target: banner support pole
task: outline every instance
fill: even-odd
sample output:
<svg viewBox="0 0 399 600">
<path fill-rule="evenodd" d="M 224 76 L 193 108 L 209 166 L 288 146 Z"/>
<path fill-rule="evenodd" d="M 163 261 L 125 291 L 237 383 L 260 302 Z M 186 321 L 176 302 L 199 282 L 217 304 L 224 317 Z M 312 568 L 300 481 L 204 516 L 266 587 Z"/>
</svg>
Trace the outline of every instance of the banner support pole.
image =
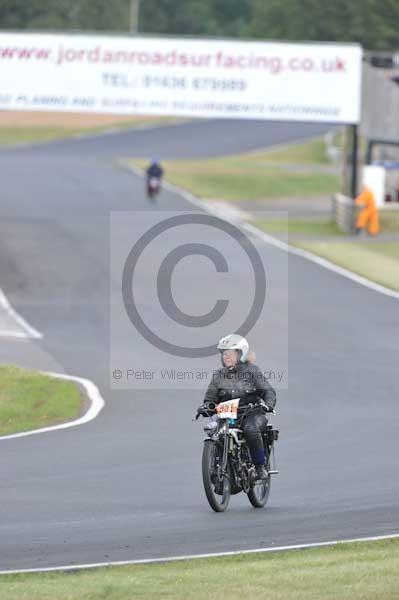
<svg viewBox="0 0 399 600">
<path fill-rule="evenodd" d="M 356 198 L 358 189 L 358 124 L 351 125 L 352 138 L 351 163 L 352 168 L 351 173 L 351 192 L 352 198 Z"/>
</svg>

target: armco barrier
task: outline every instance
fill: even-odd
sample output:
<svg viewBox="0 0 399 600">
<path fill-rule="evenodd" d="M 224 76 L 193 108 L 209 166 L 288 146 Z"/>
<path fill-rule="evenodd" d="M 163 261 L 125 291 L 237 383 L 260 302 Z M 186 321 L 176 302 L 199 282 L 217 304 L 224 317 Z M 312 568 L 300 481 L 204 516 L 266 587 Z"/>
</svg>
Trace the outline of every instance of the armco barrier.
<svg viewBox="0 0 399 600">
<path fill-rule="evenodd" d="M 340 230 L 349 234 L 353 234 L 355 230 L 355 205 L 353 199 L 341 194 L 335 194 L 332 198 L 332 215 L 333 219 L 337 224 Z"/>
</svg>

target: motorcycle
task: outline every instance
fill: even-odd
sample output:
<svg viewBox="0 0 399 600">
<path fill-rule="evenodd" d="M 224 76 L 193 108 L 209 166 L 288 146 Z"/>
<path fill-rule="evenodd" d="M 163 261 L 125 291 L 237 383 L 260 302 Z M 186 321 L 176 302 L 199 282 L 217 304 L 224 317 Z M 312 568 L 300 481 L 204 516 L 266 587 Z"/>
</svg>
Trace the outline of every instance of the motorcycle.
<svg viewBox="0 0 399 600">
<path fill-rule="evenodd" d="M 154 199 L 158 194 L 160 191 L 161 186 L 161 182 L 160 178 L 156 177 L 150 177 L 147 181 L 147 194 L 150 199 Z"/>
<path fill-rule="evenodd" d="M 255 467 L 252 462 L 249 450 L 243 435 L 243 431 L 238 425 L 238 409 L 239 399 L 234 399 L 216 404 L 211 403 L 198 408 L 196 419 L 201 415 L 210 419 L 203 428 L 207 436 L 204 441 L 202 460 L 202 476 L 205 493 L 210 506 L 216 512 L 223 512 L 227 509 L 231 495 L 243 492 L 247 495 L 250 502 L 255 508 L 261 508 L 265 506 L 269 496 L 271 484 L 271 476 L 279 473 L 276 468 L 274 444 L 278 439 L 280 432 L 269 423 L 266 432 L 262 434 L 266 457 L 266 468 L 268 475 L 267 480 L 257 480 Z M 258 409 L 261 404 L 254 404 L 250 403 L 244 408 L 242 419 L 252 410 Z"/>
</svg>

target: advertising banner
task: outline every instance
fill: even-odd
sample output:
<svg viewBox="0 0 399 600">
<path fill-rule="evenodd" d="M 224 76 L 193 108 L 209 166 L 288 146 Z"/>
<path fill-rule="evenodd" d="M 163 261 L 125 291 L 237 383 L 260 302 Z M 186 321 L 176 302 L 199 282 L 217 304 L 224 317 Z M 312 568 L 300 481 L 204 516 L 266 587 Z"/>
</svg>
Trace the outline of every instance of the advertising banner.
<svg viewBox="0 0 399 600">
<path fill-rule="evenodd" d="M 223 40 L 187 39 L 51 34 L 0 33 L 0 109 L 93 112 L 102 113 L 172 115 L 192 117 L 215 117 L 343 123 L 358 123 L 360 118 L 361 67 L 362 53 L 360 46 L 340 44 L 257 42 Z"/>
</svg>

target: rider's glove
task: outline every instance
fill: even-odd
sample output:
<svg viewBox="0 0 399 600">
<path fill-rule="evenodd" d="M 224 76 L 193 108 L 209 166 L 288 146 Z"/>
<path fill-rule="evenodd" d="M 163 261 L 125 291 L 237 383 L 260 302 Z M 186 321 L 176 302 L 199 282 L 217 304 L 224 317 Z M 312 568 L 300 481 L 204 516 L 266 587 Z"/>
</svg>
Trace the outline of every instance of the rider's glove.
<svg viewBox="0 0 399 600">
<path fill-rule="evenodd" d="M 217 406 L 213 403 L 207 403 L 209 404 L 204 404 L 199 406 L 197 410 L 196 420 L 201 416 L 207 417 L 214 413 L 215 411 L 215 406 Z"/>
<path fill-rule="evenodd" d="M 205 410 L 205 406 L 203 405 L 202 405 L 198 407 L 197 412 L 195 419 L 197 420 L 200 416 L 206 416 Z"/>
</svg>

